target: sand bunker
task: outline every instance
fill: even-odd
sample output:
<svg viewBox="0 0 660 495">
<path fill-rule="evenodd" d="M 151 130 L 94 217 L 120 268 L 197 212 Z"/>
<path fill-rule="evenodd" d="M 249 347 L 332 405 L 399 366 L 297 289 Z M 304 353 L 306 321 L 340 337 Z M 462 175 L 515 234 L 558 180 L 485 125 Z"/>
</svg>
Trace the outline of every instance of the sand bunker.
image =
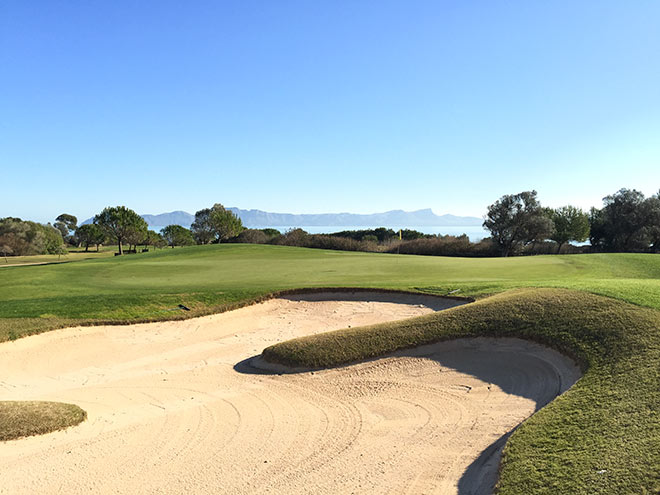
<svg viewBox="0 0 660 495">
<path fill-rule="evenodd" d="M 90 414 L 87 422 L 65 431 L 0 444 L 0 493 L 297 493 L 487 493 L 494 483 L 502 436 L 573 383 L 580 374 L 570 360 L 543 347 L 517 340 L 470 339 L 428 346 L 382 359 L 339 369 L 291 375 L 263 375 L 237 372 L 233 366 L 269 345 L 301 335 L 416 316 L 451 306 L 457 302 L 390 294 L 357 294 L 298 296 L 278 299 L 224 314 L 183 321 L 124 326 L 64 329 L 0 345 L 0 399 L 72 401 Z"/>
</svg>

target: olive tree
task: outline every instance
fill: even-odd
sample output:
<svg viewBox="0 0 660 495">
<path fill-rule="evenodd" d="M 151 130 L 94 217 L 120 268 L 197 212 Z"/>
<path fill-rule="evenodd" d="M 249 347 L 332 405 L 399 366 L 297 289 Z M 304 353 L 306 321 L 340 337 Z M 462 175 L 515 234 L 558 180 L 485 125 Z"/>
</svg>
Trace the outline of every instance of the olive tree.
<svg viewBox="0 0 660 495">
<path fill-rule="evenodd" d="M 653 196 L 646 199 L 641 191 L 624 189 L 603 198 L 604 205 L 602 209 L 592 208 L 590 218 L 591 233 L 590 238 L 592 245 L 596 248 L 606 251 L 624 252 L 653 250 L 657 247 L 656 241 L 660 227 L 660 196 Z"/>
<path fill-rule="evenodd" d="M 515 251 L 518 246 L 528 244 L 532 242 L 549 238 L 553 230 L 552 222 L 545 213 L 536 197 L 537 191 L 526 191 L 513 195 L 505 195 L 488 207 L 488 211 L 483 226 L 491 232 L 491 236 L 499 248 L 501 255 L 505 257 Z"/>
<path fill-rule="evenodd" d="M 174 224 L 165 227 L 161 231 L 162 236 L 173 249 L 176 246 L 187 246 L 195 244 L 191 231 L 179 225 Z"/>
<path fill-rule="evenodd" d="M 582 210 L 571 205 L 567 205 L 556 209 L 548 209 L 549 216 L 553 222 L 554 226 L 554 231 L 550 238 L 558 244 L 557 253 L 559 253 L 563 245 L 570 241 L 583 242 L 588 238 L 590 230 L 589 221 L 589 216 Z"/>
</svg>

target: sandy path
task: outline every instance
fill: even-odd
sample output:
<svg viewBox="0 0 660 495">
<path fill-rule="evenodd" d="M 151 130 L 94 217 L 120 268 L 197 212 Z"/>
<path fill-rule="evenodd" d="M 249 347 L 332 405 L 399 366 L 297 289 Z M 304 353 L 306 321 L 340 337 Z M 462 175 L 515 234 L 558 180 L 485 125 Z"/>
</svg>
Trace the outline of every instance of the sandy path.
<svg viewBox="0 0 660 495">
<path fill-rule="evenodd" d="M 471 493 L 493 483 L 498 456 L 480 455 L 496 440 L 575 381 L 579 375 L 572 363 L 555 352 L 522 341 L 475 339 L 434 345 L 380 360 L 334 370 L 293 375 L 242 374 L 235 371 L 233 365 L 260 352 L 267 345 L 300 335 L 421 315 L 443 307 L 437 300 L 385 294 L 360 295 L 349 302 L 321 296 L 273 300 L 229 313 L 184 321 L 116 327 L 72 328 L 0 344 L 0 399 L 45 399 L 77 403 L 89 412 L 89 421 L 66 431 L 0 444 L 0 493 L 296 493 Z M 369 295 L 371 302 L 359 301 Z"/>
</svg>

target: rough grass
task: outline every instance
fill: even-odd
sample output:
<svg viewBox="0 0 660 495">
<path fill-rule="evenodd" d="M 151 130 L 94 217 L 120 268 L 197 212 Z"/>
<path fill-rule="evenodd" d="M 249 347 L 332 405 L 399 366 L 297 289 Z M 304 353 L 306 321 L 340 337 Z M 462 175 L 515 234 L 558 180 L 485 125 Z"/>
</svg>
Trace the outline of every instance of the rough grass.
<svg viewBox="0 0 660 495">
<path fill-rule="evenodd" d="M 332 332 L 296 339 L 269 347 L 263 351 L 263 357 L 270 361 L 293 366 L 328 367 L 383 355 L 392 351 L 453 338 L 480 336 L 497 337 L 518 337 L 546 344 L 575 358 L 586 373 L 571 389 L 525 422 L 509 439 L 503 455 L 497 492 L 503 494 L 558 493 L 657 493 L 660 488 L 660 311 L 582 292 L 557 289 L 524 289 L 504 293 L 467 305 L 411 320 Z"/>
<path fill-rule="evenodd" d="M 441 294 L 457 290 L 456 295 L 482 297 L 515 287 L 559 287 L 579 289 L 623 299 L 637 304 L 660 308 L 660 256 L 648 254 L 575 255 L 469 259 L 332 251 L 281 246 L 243 245 L 233 244 L 166 249 L 148 253 L 43 266 L 20 266 L 3 268 L 0 272 L 0 341 L 70 325 L 108 323 L 129 323 L 193 317 L 221 311 L 280 290 L 314 287 L 362 287 L 399 289 Z M 179 303 L 191 308 L 190 313 L 173 310 Z"/>
<path fill-rule="evenodd" d="M 7 441 L 29 436 L 47 433 L 79 424 L 86 419 L 86 412 L 76 405 L 56 402 L 38 401 L 0 401 L 0 441 Z"/>
<path fill-rule="evenodd" d="M 63 263 L 88 259 L 106 258 L 114 256 L 113 251 L 116 251 L 116 246 L 103 246 L 97 253 L 95 247 L 90 247 L 89 251 L 85 252 L 84 248 L 69 248 L 67 254 L 63 255 L 42 255 L 14 256 L 0 257 L 0 268 L 8 266 L 15 266 L 36 264 L 59 263 Z"/>
</svg>

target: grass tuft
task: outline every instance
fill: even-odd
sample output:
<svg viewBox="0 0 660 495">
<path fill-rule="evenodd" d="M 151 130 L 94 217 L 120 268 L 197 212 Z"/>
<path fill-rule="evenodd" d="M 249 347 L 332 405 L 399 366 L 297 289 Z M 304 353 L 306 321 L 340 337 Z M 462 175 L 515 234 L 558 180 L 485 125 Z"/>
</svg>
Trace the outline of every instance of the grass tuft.
<svg viewBox="0 0 660 495">
<path fill-rule="evenodd" d="M 86 412 L 76 405 L 64 403 L 43 401 L 0 401 L 0 441 L 5 441 L 52 432 L 76 425 L 85 420 L 87 416 Z"/>
</svg>

